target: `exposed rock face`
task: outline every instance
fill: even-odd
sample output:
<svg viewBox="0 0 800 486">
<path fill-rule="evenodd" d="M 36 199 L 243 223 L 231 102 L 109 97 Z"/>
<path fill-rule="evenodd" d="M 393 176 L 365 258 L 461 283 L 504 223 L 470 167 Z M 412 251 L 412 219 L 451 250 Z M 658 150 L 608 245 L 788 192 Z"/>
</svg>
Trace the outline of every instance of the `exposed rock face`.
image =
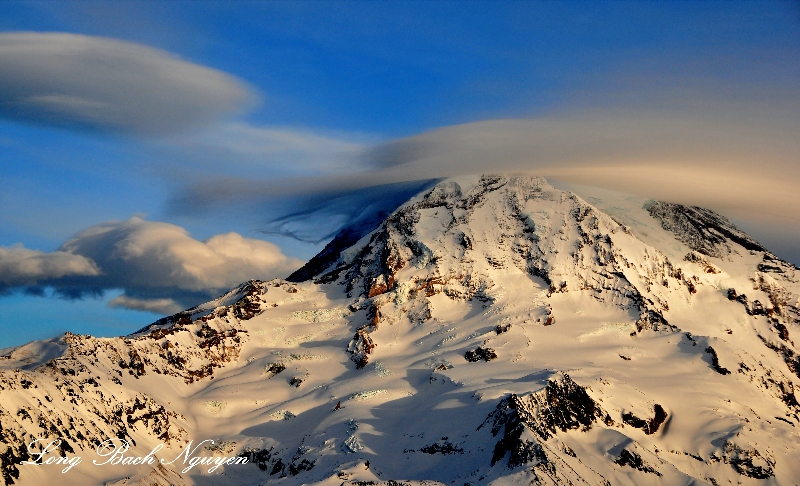
<svg viewBox="0 0 800 486">
<path fill-rule="evenodd" d="M 767 294 L 769 301 L 768 307 L 761 306 L 762 314 L 771 318 L 774 322 L 783 325 L 781 340 L 789 341 L 789 334 L 785 326 L 789 325 L 800 326 L 800 296 L 786 287 L 786 283 L 796 283 L 795 279 L 785 274 L 778 275 L 776 280 L 773 274 L 755 272 L 754 283 L 758 289 Z M 754 305 L 750 308 L 745 301 L 745 306 L 751 315 L 756 314 L 758 306 Z"/>
<path fill-rule="evenodd" d="M 220 314 L 210 313 L 192 322 L 179 321 L 169 328 L 156 328 L 148 334 L 141 334 L 137 337 L 126 339 L 107 339 L 70 335 L 64 339 L 69 345 L 68 352 L 62 357 L 47 363 L 54 374 L 68 374 L 70 370 L 80 369 L 83 364 L 98 366 L 105 364 L 120 378 L 126 374 L 136 379 L 152 373 L 179 377 L 188 383 L 212 377 L 215 369 L 237 359 L 242 343 L 247 340 L 247 331 L 238 325 L 240 320 L 234 316 L 241 310 L 234 306 L 229 309 L 223 308 L 219 310 Z"/>
<path fill-rule="evenodd" d="M 730 288 L 727 293 L 728 299 L 741 305 L 748 316 L 763 317 L 770 324 L 769 333 L 758 332 L 757 337 L 767 348 L 781 357 L 790 373 L 800 377 L 800 353 L 791 337 L 790 329 L 800 330 L 800 296 L 788 287 L 797 285 L 798 281 L 793 271 L 789 270 L 790 265 L 768 253 L 763 257 L 773 262 L 781 262 L 787 271 L 780 274 L 756 272 L 752 278 L 753 290 L 763 292 L 767 297 L 764 303 L 757 299 L 751 300 L 745 292 L 739 293 L 735 288 Z M 788 391 L 784 393 L 784 402 L 793 408 L 796 401 L 793 391 Z M 789 381 L 781 380 L 780 388 L 784 390 L 793 390 L 793 384 Z M 776 370 L 772 374 L 783 374 Z"/>
<path fill-rule="evenodd" d="M 474 350 L 467 351 L 465 354 L 465 359 L 470 362 L 477 362 L 482 360 L 487 362 L 497 358 L 497 353 L 491 348 L 487 348 L 479 347 Z"/>
<path fill-rule="evenodd" d="M 663 202 L 654 202 L 647 208 L 651 215 L 660 221 L 664 229 L 673 232 L 679 240 L 694 250 L 705 255 L 720 258 L 725 257 L 733 251 L 731 242 L 738 244 L 748 250 L 759 251 L 766 251 L 758 242 L 732 224 L 729 220 L 714 212 L 703 208 Z"/>
<path fill-rule="evenodd" d="M 622 420 L 624 423 L 643 430 L 646 435 L 651 435 L 657 432 L 662 424 L 666 421 L 668 415 L 661 405 L 655 403 L 654 408 L 654 417 L 651 419 L 642 419 L 629 412 L 623 413 Z"/>
<path fill-rule="evenodd" d="M 545 389 L 523 396 L 514 395 L 502 400 L 480 427 L 491 424 L 492 435 L 497 436 L 502 430 L 502 436 L 495 446 L 492 458 L 492 465 L 496 464 L 510 451 L 508 467 L 514 468 L 525 464 L 547 462 L 547 456 L 541 444 L 559 431 L 564 432 L 570 429 L 579 429 L 588 430 L 596 421 L 611 420 L 607 415 L 589 395 L 584 388 L 572 381 L 565 373 L 562 377 L 549 380 Z"/>
<path fill-rule="evenodd" d="M 355 362 L 358 369 L 364 368 L 368 363 L 369 359 L 368 356 L 376 345 L 365 328 L 361 328 L 355 334 L 348 347 L 348 351 L 351 355 L 351 359 Z"/>
<path fill-rule="evenodd" d="M 767 452 L 760 452 L 754 448 L 743 448 L 736 444 L 731 442 L 726 442 L 722 456 L 723 461 L 731 464 L 738 473 L 744 476 L 757 479 L 767 479 L 774 476 L 775 461 L 771 454 Z"/>
<path fill-rule="evenodd" d="M 620 454 L 620 455 L 614 462 L 621 466 L 627 466 L 640 471 L 661 477 L 662 475 L 660 472 L 643 460 L 639 454 L 633 451 L 629 451 L 628 449 L 623 449 Z"/>
<path fill-rule="evenodd" d="M 711 355 L 712 365 L 713 369 L 723 375 L 727 375 L 731 372 L 726 368 L 720 365 L 718 356 L 716 352 L 713 347 L 710 346 L 705 349 L 705 352 Z"/>
<path fill-rule="evenodd" d="M 773 274 L 785 280 L 795 281 L 797 267 L 790 263 L 782 260 L 773 254 L 765 250 L 762 261 L 758 264 L 757 269 L 760 272 Z"/>
<path fill-rule="evenodd" d="M 448 441 L 448 437 L 443 437 L 440 441 L 421 448 L 419 451 L 426 454 L 440 454 L 444 455 L 455 454 L 464 454 L 464 450 L 456 445 Z"/>
<path fill-rule="evenodd" d="M 705 273 L 714 274 L 719 274 L 721 270 L 711 263 L 705 258 L 695 252 L 688 252 L 684 257 L 684 261 L 695 263 L 701 266 Z"/>
<path fill-rule="evenodd" d="M 264 281 L 252 280 L 242 284 L 238 287 L 227 292 L 215 300 L 206 303 L 161 319 L 130 335 L 135 336 L 143 334 L 148 334 L 158 329 L 166 330 L 177 324 L 181 325 L 188 324 L 200 317 L 208 315 L 218 308 L 227 308 L 240 316 L 249 315 L 249 319 L 258 313 L 260 305 L 258 296 L 263 295 L 266 291 Z M 288 290 L 293 285 L 283 282 L 282 286 Z"/>
</svg>

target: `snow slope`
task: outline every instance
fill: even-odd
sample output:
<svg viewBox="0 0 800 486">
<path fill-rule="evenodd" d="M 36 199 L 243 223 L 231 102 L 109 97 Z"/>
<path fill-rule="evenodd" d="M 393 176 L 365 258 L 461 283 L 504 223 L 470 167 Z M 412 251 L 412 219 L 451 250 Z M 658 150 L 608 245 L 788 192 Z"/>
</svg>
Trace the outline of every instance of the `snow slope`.
<svg viewBox="0 0 800 486">
<path fill-rule="evenodd" d="M 6 484 L 55 484 L 67 478 L 75 484 L 360 484 L 396 480 L 460 484 L 798 484 L 799 408 L 793 382 L 800 377 L 800 360 L 793 340 L 800 331 L 800 274 L 720 216 L 707 211 L 584 188 L 586 199 L 527 175 L 488 175 L 445 180 L 402 205 L 377 228 L 321 267 L 298 273 L 309 281 L 250 281 L 213 302 L 164 319 L 126 338 L 98 338 L 74 335 L 17 348 L 0 359 L 0 471 Z M 248 457 L 249 463 L 218 468 L 196 467 L 183 474 L 179 466 L 92 466 L 95 445 L 109 436 L 136 442 L 131 450 L 142 456 L 163 442 L 158 458 L 174 459 L 189 441 L 216 440 L 204 455 Z M 25 443 L 37 437 L 66 438 L 65 456 L 82 455 L 85 461 L 64 474 L 54 466 L 16 466 L 26 455 Z"/>
</svg>

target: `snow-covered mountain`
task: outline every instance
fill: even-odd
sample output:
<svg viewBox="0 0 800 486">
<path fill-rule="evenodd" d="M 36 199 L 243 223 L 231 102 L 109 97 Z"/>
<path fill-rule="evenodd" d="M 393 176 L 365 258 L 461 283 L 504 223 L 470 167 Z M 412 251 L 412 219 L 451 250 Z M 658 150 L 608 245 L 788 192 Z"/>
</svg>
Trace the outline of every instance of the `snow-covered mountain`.
<svg viewBox="0 0 800 486">
<path fill-rule="evenodd" d="M 414 197 L 353 245 L 314 261 L 285 281 L 250 281 L 214 301 L 161 320 L 128 337 L 106 338 L 72 335 L 15 348 L 0 360 L 0 471 L 4 484 L 392 484 L 429 481 L 450 484 L 797 484 L 800 479 L 800 409 L 793 381 L 800 379 L 800 358 L 793 340 L 800 331 L 800 270 L 775 256 L 722 217 L 710 211 L 600 191 L 580 197 L 533 176 L 486 176 L 448 179 Z M 164 443 L 156 456 L 170 461 L 187 446 L 211 438 L 195 455 L 248 458 L 248 463 L 216 468 L 173 464 L 94 466 L 96 446 L 108 438 L 131 441 L 131 454 L 142 456 Z M 60 454 L 84 460 L 63 474 L 64 465 L 18 465 L 31 458 L 25 445 L 36 438 L 62 438 Z"/>
</svg>

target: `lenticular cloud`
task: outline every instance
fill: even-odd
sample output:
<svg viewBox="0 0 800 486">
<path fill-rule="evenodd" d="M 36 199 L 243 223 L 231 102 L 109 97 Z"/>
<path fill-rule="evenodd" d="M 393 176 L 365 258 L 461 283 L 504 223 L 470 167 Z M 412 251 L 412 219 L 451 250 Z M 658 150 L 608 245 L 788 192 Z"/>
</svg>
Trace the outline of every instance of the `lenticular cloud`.
<svg viewBox="0 0 800 486">
<path fill-rule="evenodd" d="M 153 135 L 174 133 L 241 110 L 258 100 L 254 90 L 238 79 L 223 72 L 183 60 L 167 52 L 138 44 L 108 38 L 62 33 L 26 33 L 0 33 L 0 116 L 40 124 L 70 128 Z"/>
</svg>

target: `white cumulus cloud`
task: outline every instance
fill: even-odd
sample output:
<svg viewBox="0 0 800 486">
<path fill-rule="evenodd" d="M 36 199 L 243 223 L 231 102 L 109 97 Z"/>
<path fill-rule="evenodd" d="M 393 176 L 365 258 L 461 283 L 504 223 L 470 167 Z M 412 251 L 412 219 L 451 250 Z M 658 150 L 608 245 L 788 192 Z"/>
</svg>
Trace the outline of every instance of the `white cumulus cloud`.
<svg viewBox="0 0 800 486">
<path fill-rule="evenodd" d="M 28 249 L 20 245 L 8 247 L 0 247 L 0 290 L 6 289 L 10 287 L 31 286 L 44 279 L 55 279 L 67 276 L 97 276 L 100 272 L 96 264 L 89 258 L 63 251 L 58 251 L 50 253 Z"/>
<path fill-rule="evenodd" d="M 270 242 L 244 237 L 236 233 L 219 234 L 204 241 L 193 239 L 184 228 L 168 223 L 147 221 L 137 217 L 123 221 L 111 221 L 87 228 L 65 243 L 56 252 L 45 253 L 18 247 L 0 249 L 0 270 L 13 269 L 4 273 L 14 276 L 3 282 L 6 288 L 21 287 L 52 287 L 61 294 L 70 297 L 80 297 L 87 294 L 97 294 L 109 289 L 122 289 L 125 293 L 111 301 L 111 306 L 168 313 L 193 306 L 215 297 L 249 279 L 268 279 L 287 276 L 302 265 L 303 261 L 285 256 L 278 246 Z"/>
</svg>

